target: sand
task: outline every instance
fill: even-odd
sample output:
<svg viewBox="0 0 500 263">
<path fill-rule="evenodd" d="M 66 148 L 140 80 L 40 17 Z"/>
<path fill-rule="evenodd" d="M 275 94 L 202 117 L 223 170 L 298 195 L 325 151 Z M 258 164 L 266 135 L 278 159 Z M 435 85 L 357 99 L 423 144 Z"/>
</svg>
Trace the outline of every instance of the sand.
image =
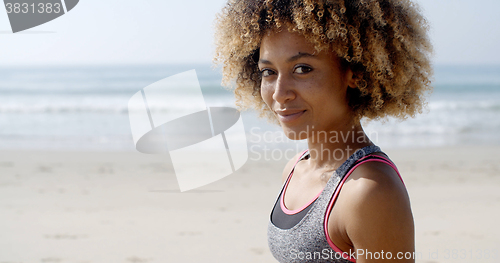
<svg viewBox="0 0 500 263">
<path fill-rule="evenodd" d="M 148 155 L 132 152 L 83 152 L 1 151 L 0 156 L 0 263 L 41 262 L 109 263 L 117 262 L 275 262 L 267 246 L 266 231 L 270 210 L 281 186 L 281 172 L 286 161 L 250 160 L 236 173 L 217 182 L 185 193 L 180 193 L 167 155 Z M 385 150 L 401 170 L 410 195 L 416 226 L 416 249 L 420 257 L 416 262 L 500 262 L 500 165 L 499 146 L 453 147 L 426 149 Z"/>
</svg>

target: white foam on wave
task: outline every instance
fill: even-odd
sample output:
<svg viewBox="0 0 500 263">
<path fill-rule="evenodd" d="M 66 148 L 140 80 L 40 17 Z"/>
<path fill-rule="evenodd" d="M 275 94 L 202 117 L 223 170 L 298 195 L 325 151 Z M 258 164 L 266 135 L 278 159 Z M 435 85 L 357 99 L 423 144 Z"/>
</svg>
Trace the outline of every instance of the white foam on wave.
<svg viewBox="0 0 500 263">
<path fill-rule="evenodd" d="M 434 101 L 428 104 L 431 111 L 445 111 L 466 110 L 481 110 L 500 111 L 500 101 L 496 100 L 469 101 L 452 101 L 443 100 L 439 101 Z"/>
<path fill-rule="evenodd" d="M 10 114 L 11 113 L 18 114 L 43 113 L 47 114 L 70 113 L 98 113 L 121 114 L 128 114 L 128 96 L 106 95 L 96 96 L 98 95 L 74 96 L 69 95 L 59 96 L 33 96 L 19 95 L 17 96 L 8 96 L 2 97 L 2 101 L 0 104 L 0 113 Z M 191 98 L 189 94 L 183 94 L 177 96 L 170 104 L 155 104 L 150 106 L 151 110 L 166 112 L 189 111 L 192 107 Z M 208 105 L 232 105 L 232 99 L 225 97 L 210 99 Z"/>
</svg>

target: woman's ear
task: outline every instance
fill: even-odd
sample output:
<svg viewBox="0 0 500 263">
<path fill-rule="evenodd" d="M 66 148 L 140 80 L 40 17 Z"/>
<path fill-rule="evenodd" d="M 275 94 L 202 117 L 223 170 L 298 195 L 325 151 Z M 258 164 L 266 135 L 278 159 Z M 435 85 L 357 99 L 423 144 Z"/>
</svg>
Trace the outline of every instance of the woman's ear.
<svg viewBox="0 0 500 263">
<path fill-rule="evenodd" d="M 353 88 L 357 88 L 357 84 L 358 78 L 356 74 L 353 71 L 350 66 L 347 66 L 345 72 L 346 80 L 348 87 Z"/>
</svg>

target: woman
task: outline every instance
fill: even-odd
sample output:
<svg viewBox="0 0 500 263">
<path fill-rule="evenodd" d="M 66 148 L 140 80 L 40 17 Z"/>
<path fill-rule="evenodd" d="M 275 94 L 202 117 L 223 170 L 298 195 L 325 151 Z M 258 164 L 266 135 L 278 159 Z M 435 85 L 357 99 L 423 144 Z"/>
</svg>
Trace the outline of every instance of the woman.
<svg viewBox="0 0 500 263">
<path fill-rule="evenodd" d="M 269 246 L 276 259 L 281 262 L 414 262 L 414 226 L 408 195 L 396 167 L 382 151 L 365 135 L 360 119 L 382 119 L 390 116 L 403 119 L 421 112 L 424 96 L 430 89 L 430 77 L 432 71 L 428 57 L 431 51 L 425 20 L 411 1 L 397 0 L 265 0 L 231 0 L 217 18 L 215 62 L 222 63 L 225 83 L 235 80 L 235 94 L 239 108 L 254 108 L 272 121 L 279 123 L 288 138 L 298 140 L 307 139 L 308 149 L 289 161 L 283 172 L 284 185 L 272 211 L 268 231 Z"/>
</svg>

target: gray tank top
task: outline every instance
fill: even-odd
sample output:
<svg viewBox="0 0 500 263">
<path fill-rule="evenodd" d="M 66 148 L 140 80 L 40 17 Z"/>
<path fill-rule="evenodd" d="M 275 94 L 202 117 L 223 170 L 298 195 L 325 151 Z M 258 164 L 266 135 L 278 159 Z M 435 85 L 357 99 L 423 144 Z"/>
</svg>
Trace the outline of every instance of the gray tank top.
<svg viewBox="0 0 500 263">
<path fill-rule="evenodd" d="M 291 218 L 283 221 L 287 222 L 274 225 L 273 220 L 279 219 L 280 220 L 289 215 L 272 215 L 275 213 L 280 213 L 279 205 L 285 184 L 275 204 L 268 227 L 268 243 L 273 256 L 280 262 L 329 262 L 346 263 L 351 261 L 347 259 L 347 254 L 341 254 L 334 251 L 328 242 L 324 227 L 326 215 L 330 201 L 337 188 L 342 180 L 359 159 L 376 152 L 381 152 L 379 147 L 375 146 L 367 146 L 357 151 L 352 155 L 334 172 L 324 188 L 315 201 L 311 203 L 308 207 L 300 212 L 299 220 Z M 300 159 L 308 155 L 304 154 Z"/>
</svg>

